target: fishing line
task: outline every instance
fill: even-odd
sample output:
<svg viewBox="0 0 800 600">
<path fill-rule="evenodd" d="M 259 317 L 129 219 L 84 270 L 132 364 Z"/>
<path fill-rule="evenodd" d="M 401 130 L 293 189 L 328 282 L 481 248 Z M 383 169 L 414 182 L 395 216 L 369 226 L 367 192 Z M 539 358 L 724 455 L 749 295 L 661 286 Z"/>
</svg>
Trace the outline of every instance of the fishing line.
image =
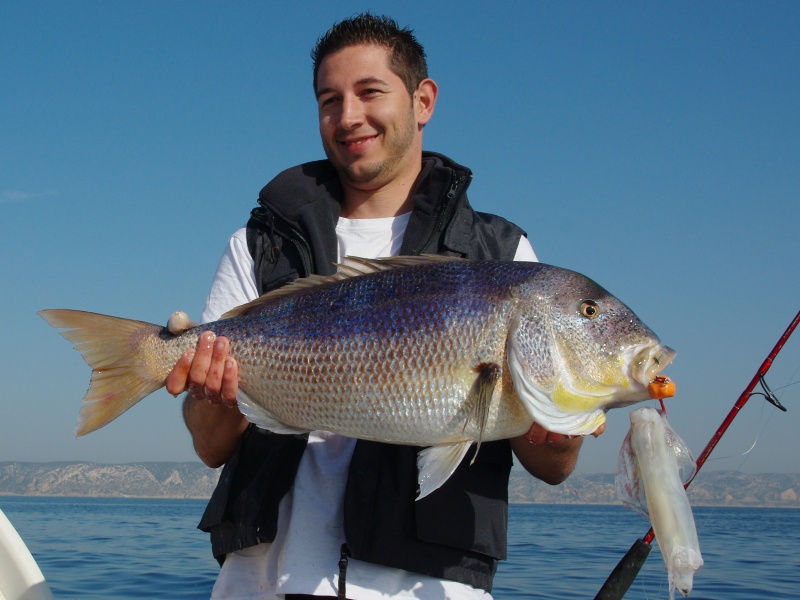
<svg viewBox="0 0 800 600">
<path fill-rule="evenodd" d="M 755 434 L 755 438 L 751 446 L 744 452 L 736 454 L 724 455 L 711 458 L 708 458 L 706 462 L 710 463 L 712 462 L 744 457 L 746 459 L 750 453 L 754 450 L 773 415 L 771 410 L 767 415 L 766 419 Z M 765 405 L 762 404 L 759 422 L 764 421 Z M 735 468 L 731 470 L 735 471 L 740 471 L 746 461 L 745 459 Z"/>
<path fill-rule="evenodd" d="M 775 391 L 779 391 L 784 390 L 789 387 L 800 384 L 800 380 L 797 381 L 794 381 L 778 388 L 777 387 Z M 790 379 L 793 379 L 796 374 L 797 374 L 797 370 L 800 370 L 800 364 L 795 372 Z"/>
<path fill-rule="evenodd" d="M 795 385 L 800 384 L 800 381 L 792 381 L 800 370 L 800 363 L 789 378 L 790 382 L 772 390 L 767 383 L 764 374 L 759 378 L 759 382 L 764 392 L 754 391 L 750 392 L 748 399 L 754 396 L 761 396 L 768 402 L 785 412 L 787 412 L 781 401 L 787 388 Z M 758 443 L 762 434 L 766 429 L 775 413 L 770 410 L 764 422 L 764 416 L 766 404 L 762 404 L 759 422 L 763 422 L 756 434 L 755 439 L 749 449 L 740 454 L 735 454 L 706 459 L 710 462 L 721 460 L 725 460 L 738 457 L 746 457 L 754 450 Z M 740 471 L 746 460 L 739 464 L 735 471 Z M 780 397 L 774 392 L 781 392 Z"/>
<path fill-rule="evenodd" d="M 764 423 L 759 427 L 752 445 L 744 453 L 708 458 L 706 462 L 710 462 L 722 460 L 726 460 L 739 457 L 743 459 L 733 471 L 737 473 L 741 473 L 743 467 L 749 458 L 749 454 L 756 448 L 762 435 L 766 430 L 770 422 L 774 415 L 774 411 L 766 411 L 767 403 L 765 402 L 761 404 L 759 423 Z M 775 392 L 780 392 L 780 400 L 782 400 L 786 389 L 795 385 L 800 384 L 800 381 L 792 381 L 800 370 L 800 364 L 789 378 L 790 383 L 784 385 L 771 390 L 762 376 L 761 383 L 766 392 L 759 392 L 755 391 L 750 393 L 749 397 L 757 395 L 761 396 L 771 403 L 770 396 L 775 396 Z M 718 506 L 714 505 L 702 521 L 704 526 L 710 522 L 715 515 Z"/>
<path fill-rule="evenodd" d="M 795 379 L 795 378 L 798 374 L 799 371 L 800 373 L 800 363 L 798 363 L 798 365 L 795 369 L 791 376 L 789 378 L 790 381 Z M 800 383 L 800 380 L 796 380 L 798 381 L 793 381 L 790 383 L 786 385 L 781 388 L 778 388 L 778 390 L 784 389 L 785 388 Z"/>
<path fill-rule="evenodd" d="M 705 462 L 710 462 L 718 460 L 723 460 L 740 457 L 742 460 L 732 472 L 741 473 L 743 467 L 748 460 L 750 454 L 758 444 L 761 436 L 767 428 L 774 414 L 774 411 L 769 411 L 764 419 L 765 410 L 768 402 L 779 408 L 786 410 L 781 404 L 780 400 L 766 382 L 764 375 L 760 376 L 759 381 L 764 392 L 752 391 L 748 394 L 748 399 L 756 395 L 762 396 L 767 401 L 761 404 L 759 423 L 764 423 L 759 428 L 756 434 L 755 439 L 749 449 L 741 454 L 707 458 Z M 706 526 L 712 521 L 719 506 L 714 505 L 702 521 L 703 525 Z M 800 381 L 796 381 L 774 389 L 779 392 L 797 383 L 800 383 Z M 800 364 L 789 379 L 792 380 L 800 369 Z M 781 400 L 784 394 L 781 393 Z"/>
<path fill-rule="evenodd" d="M 668 577 L 665 571 L 658 580 L 657 584 L 658 588 L 657 593 L 657 597 L 663 597 L 664 582 L 664 578 Z M 639 581 L 641 590 L 644 596 L 645 600 L 649 600 L 649 596 L 646 587 L 647 587 L 645 579 L 641 578 Z"/>
</svg>

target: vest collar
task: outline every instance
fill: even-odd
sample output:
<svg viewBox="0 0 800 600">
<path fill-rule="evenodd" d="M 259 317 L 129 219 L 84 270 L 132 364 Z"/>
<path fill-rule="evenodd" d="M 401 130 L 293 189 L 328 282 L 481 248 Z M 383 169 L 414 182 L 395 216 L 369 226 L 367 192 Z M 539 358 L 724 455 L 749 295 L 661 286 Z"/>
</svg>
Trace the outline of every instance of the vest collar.
<svg viewBox="0 0 800 600">
<path fill-rule="evenodd" d="M 470 170 L 441 154 L 425 151 L 422 158 L 423 166 L 412 191 L 413 210 L 400 253 L 411 255 L 439 251 L 443 244 L 443 251 L 464 256 L 468 249 L 468 242 L 459 232 L 471 223 L 463 222 L 471 213 L 465 192 L 473 176 Z M 333 231 L 339 218 L 342 189 L 337 172 L 328 159 L 307 163 L 285 170 L 266 185 L 259 194 L 259 204 L 274 213 L 286 223 L 300 231 Z M 447 231 L 451 221 L 456 226 L 454 231 Z M 325 238 L 324 246 L 332 245 L 334 241 Z"/>
</svg>

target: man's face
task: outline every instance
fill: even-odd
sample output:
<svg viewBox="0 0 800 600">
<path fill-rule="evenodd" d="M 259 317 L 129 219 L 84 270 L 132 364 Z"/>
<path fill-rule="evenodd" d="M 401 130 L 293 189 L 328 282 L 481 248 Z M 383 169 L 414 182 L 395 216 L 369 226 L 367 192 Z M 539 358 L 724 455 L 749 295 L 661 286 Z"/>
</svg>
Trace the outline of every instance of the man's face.
<svg viewBox="0 0 800 600">
<path fill-rule="evenodd" d="M 326 57 L 322 62 L 318 71 L 317 90 L 320 135 L 326 155 L 339 172 L 344 184 L 364 190 L 373 190 L 391 183 L 395 179 L 415 168 L 414 177 L 420 168 L 417 147 L 421 151 L 421 129 L 415 115 L 414 102 L 400 77 L 389 69 L 387 50 L 379 46 L 359 45 L 348 47 Z"/>
</svg>

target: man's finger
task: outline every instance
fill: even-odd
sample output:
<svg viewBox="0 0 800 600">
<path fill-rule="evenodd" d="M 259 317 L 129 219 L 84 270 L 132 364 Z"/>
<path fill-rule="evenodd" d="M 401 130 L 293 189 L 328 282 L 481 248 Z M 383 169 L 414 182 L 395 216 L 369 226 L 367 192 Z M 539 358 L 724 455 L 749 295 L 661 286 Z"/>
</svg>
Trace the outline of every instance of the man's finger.
<svg viewBox="0 0 800 600">
<path fill-rule="evenodd" d="M 166 382 L 166 388 L 168 392 L 174 396 L 179 395 L 187 389 L 187 385 L 188 376 L 193 360 L 195 353 L 195 349 L 191 348 L 186 350 L 167 377 Z"/>
<path fill-rule="evenodd" d="M 222 382 L 221 395 L 222 403 L 231 406 L 236 406 L 236 398 L 238 391 L 238 363 L 232 357 L 226 357 L 224 371 Z"/>
<path fill-rule="evenodd" d="M 534 423 L 530 430 L 525 435 L 525 437 L 531 444 L 536 445 L 544 444 L 546 441 L 548 432 L 542 427 L 537 423 Z"/>
<path fill-rule="evenodd" d="M 212 352 L 203 384 L 206 397 L 215 402 L 220 402 L 220 393 L 222 389 L 226 362 L 228 358 L 229 346 L 228 340 L 224 337 L 219 337 L 213 342 Z M 195 382 L 200 384 L 200 381 Z"/>
<path fill-rule="evenodd" d="M 202 387 L 206 386 L 206 381 L 213 352 L 213 347 L 216 337 L 213 332 L 208 331 L 201 334 L 197 344 L 195 353 L 188 376 L 188 384 Z"/>
</svg>

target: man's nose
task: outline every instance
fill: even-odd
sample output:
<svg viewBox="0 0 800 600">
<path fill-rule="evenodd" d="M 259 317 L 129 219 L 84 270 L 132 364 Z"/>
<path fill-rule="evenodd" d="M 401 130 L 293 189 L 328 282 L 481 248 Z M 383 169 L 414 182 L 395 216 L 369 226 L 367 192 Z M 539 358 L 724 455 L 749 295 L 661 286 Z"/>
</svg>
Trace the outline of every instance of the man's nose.
<svg viewBox="0 0 800 600">
<path fill-rule="evenodd" d="M 364 115 L 362 103 L 357 97 L 348 96 L 342 99 L 340 121 L 340 126 L 345 129 L 354 129 L 363 123 L 364 119 Z"/>
</svg>

